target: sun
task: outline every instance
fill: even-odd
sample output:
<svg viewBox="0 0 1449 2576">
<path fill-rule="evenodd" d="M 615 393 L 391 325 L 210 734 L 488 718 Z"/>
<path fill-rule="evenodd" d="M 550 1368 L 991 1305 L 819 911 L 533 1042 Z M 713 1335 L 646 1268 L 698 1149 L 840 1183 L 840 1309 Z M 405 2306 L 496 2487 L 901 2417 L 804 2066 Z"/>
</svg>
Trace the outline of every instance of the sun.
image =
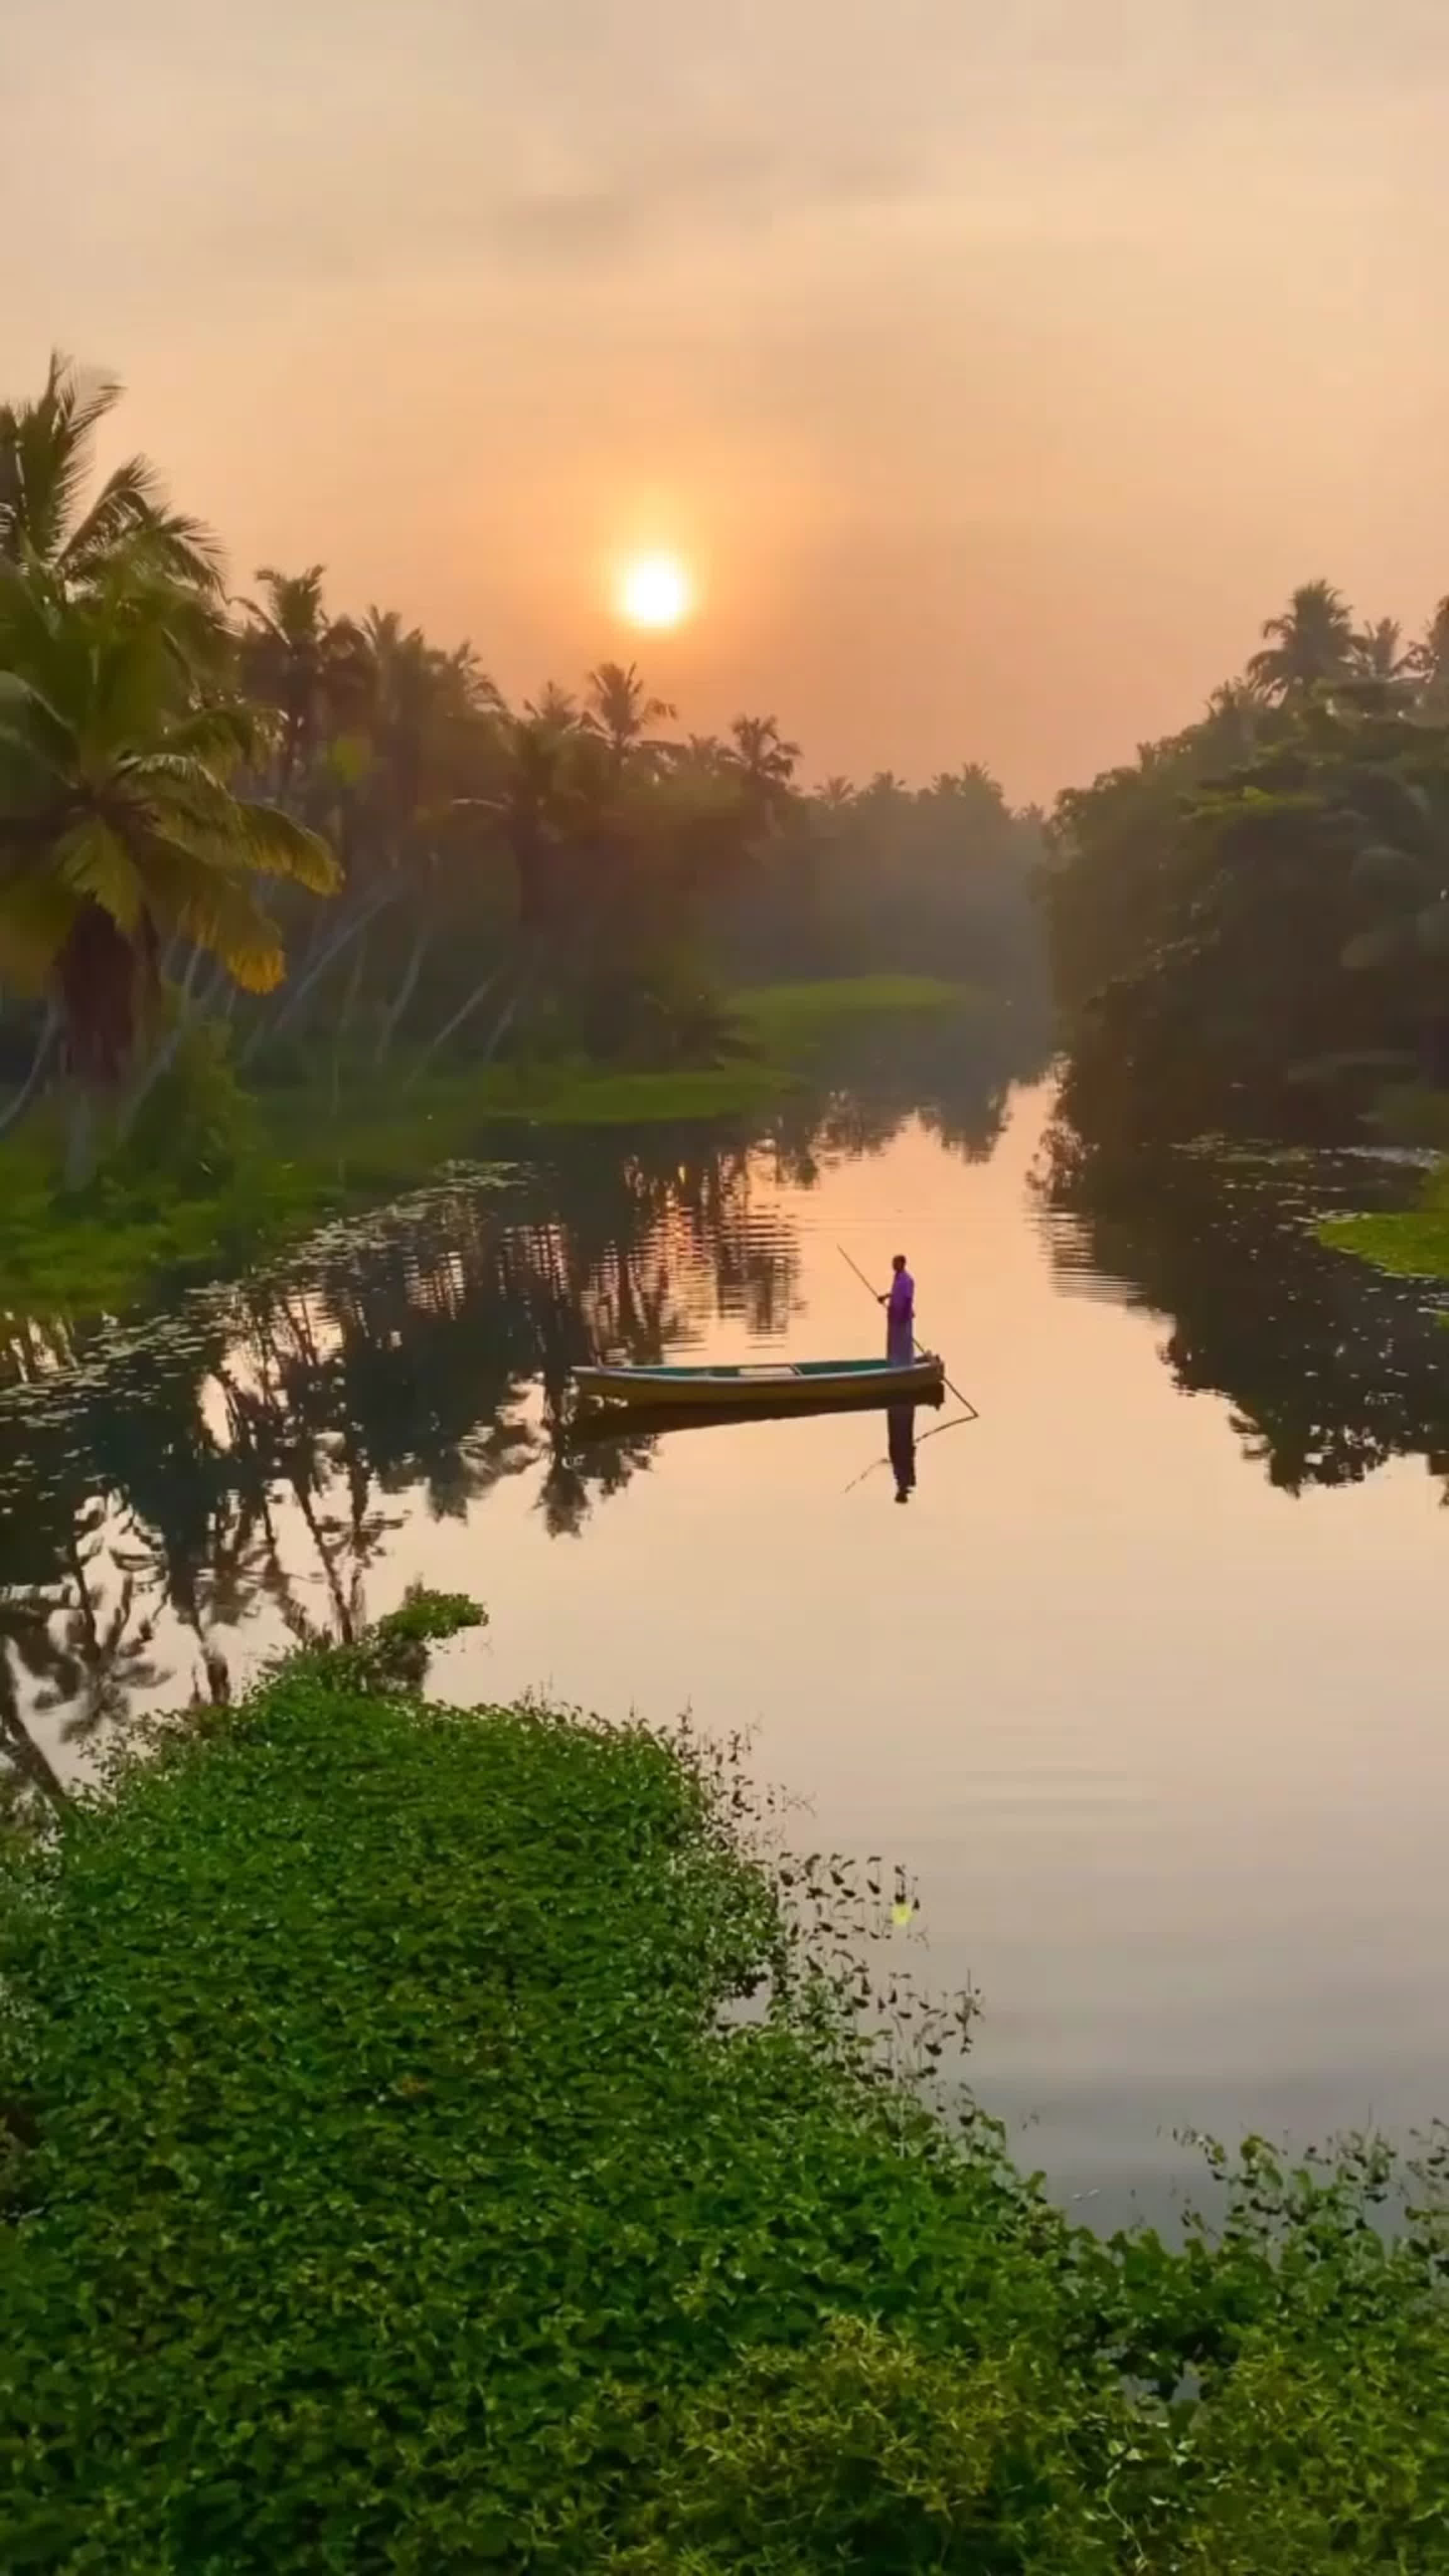
<svg viewBox="0 0 1449 2576">
<path fill-rule="evenodd" d="M 633 558 L 624 568 L 619 586 L 618 604 L 624 617 L 635 626 L 659 630 L 675 629 L 688 617 L 693 603 L 692 583 L 684 566 L 677 557 L 661 552 Z"/>
</svg>

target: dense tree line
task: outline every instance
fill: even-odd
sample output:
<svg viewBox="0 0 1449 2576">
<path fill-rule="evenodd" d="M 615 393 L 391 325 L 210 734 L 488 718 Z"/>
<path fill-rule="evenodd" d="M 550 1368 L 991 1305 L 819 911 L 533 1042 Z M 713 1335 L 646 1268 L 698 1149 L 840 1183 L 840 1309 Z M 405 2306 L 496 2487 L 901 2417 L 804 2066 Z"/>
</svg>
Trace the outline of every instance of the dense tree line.
<svg viewBox="0 0 1449 2576">
<path fill-rule="evenodd" d="M 732 891 L 724 928 L 743 972 L 751 976 L 848 974 L 884 964 L 897 970 L 960 977 L 1031 1004 L 1046 994 L 1042 940 L 1033 888 L 1045 855 L 1043 819 L 1034 809 L 1013 810 L 991 772 L 973 763 L 917 789 L 886 771 L 859 788 L 836 776 L 791 806 L 793 829 L 777 834 L 762 850 L 758 863 Z"/>
<path fill-rule="evenodd" d="M 1036 972 L 1029 888 L 1041 835 L 978 769 L 915 793 L 892 778 L 803 792 L 798 752 L 773 716 L 739 716 L 724 738 L 685 735 L 633 666 L 604 660 L 574 694 L 554 684 L 510 706 L 467 644 L 444 650 L 391 609 L 341 615 L 328 604 L 323 566 L 258 572 L 251 597 L 231 597 L 210 534 L 169 507 L 152 467 L 137 458 L 93 487 L 93 436 L 119 396 L 56 358 L 38 399 L 0 406 L 0 1064 L 11 1081 L 0 1133 L 61 1082 L 71 1103 L 72 1173 L 88 1167 L 98 1103 L 125 1134 L 153 1087 L 208 1033 L 225 1027 L 234 1062 L 259 1081 L 385 1066 L 399 1050 L 411 1076 L 447 1053 L 480 1062 L 517 1045 L 658 1063 L 710 1061 L 731 1043 L 719 989 L 743 973 L 820 973 L 917 966 L 1027 984 Z"/>
<path fill-rule="evenodd" d="M 1449 1081 L 1449 599 L 1442 601 L 1424 635 L 1406 648 L 1392 620 L 1361 629 L 1338 591 L 1315 581 L 1269 622 L 1244 676 L 1217 691 L 1198 722 L 1057 802 L 1044 887 L 1053 972 L 1069 1050 L 1065 1105 L 1092 1141 L 1134 1147 L 1211 1130 L 1277 1132 L 1337 1126 L 1389 1078 Z"/>
</svg>

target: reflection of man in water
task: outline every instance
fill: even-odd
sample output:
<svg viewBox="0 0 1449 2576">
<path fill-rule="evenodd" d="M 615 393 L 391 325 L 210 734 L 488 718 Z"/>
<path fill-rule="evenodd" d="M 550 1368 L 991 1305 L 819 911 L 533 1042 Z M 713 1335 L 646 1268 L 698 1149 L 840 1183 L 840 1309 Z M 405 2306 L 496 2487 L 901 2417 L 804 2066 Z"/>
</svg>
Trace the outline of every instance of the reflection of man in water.
<svg viewBox="0 0 1449 2576">
<path fill-rule="evenodd" d="M 887 1360 L 895 1365 L 909 1365 L 914 1356 L 914 1283 L 906 1265 L 906 1257 L 899 1253 L 892 1258 L 893 1279 L 890 1291 L 881 1301 L 887 1308 Z"/>
<path fill-rule="evenodd" d="M 915 1407 L 911 1405 L 894 1405 L 887 1408 L 889 1460 L 896 1480 L 896 1501 L 901 1504 L 907 1503 L 916 1483 Z"/>
</svg>

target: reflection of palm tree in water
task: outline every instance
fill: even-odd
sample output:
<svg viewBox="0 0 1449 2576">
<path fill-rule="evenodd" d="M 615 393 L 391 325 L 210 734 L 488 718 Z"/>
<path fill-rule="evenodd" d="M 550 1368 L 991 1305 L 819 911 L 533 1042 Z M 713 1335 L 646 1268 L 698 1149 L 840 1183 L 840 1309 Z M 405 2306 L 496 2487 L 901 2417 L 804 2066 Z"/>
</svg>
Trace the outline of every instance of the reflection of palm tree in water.
<svg viewBox="0 0 1449 2576">
<path fill-rule="evenodd" d="M 356 1630 L 365 1578 L 413 1499 L 434 1519 L 457 1518 L 523 1468 L 539 1469 L 543 1525 L 562 1536 L 652 1463 L 656 1441 L 636 1428 L 576 1451 L 558 1429 L 570 1366 L 605 1345 L 657 1362 L 719 1317 L 777 1336 L 798 1306 L 798 1244 L 769 1182 L 790 1144 L 772 1129 L 770 1141 L 701 1142 L 697 1131 L 652 1131 L 625 1151 L 564 1139 L 507 1197 L 470 1187 L 430 1192 L 168 1318 L 89 1372 L 77 1436 L 75 1361 L 89 1356 L 84 1334 L 54 1348 L 26 1320 L 0 1319 L 0 1380 L 17 1375 L 29 1391 L 0 1422 L 0 1492 L 26 1495 L 24 1512 L 0 1512 L 0 1780 L 8 1767 L 29 1797 L 55 1795 L 53 1768 L 27 1723 L 39 1711 L 86 1738 L 152 1701 L 163 1677 L 152 1660 L 159 1607 L 190 1634 L 212 1695 L 226 1691 L 223 1640 L 263 1603 L 290 1633 Z M 915 1490 L 914 1407 L 891 1417 L 891 1461 L 902 1498 Z M 795 1139 L 802 1155 L 822 1132 L 818 1107 Z M 307 1584 L 320 1587 L 318 1623 L 299 1606 Z"/>
<path fill-rule="evenodd" d="M 128 1716 L 138 1694 L 145 1699 L 170 1676 L 151 1651 L 155 1636 L 154 1583 L 141 1584 L 138 1577 L 150 1568 L 147 1556 L 126 1549 L 105 1536 L 107 1504 L 95 1500 L 85 1507 L 68 1539 L 54 1586 L 0 1589 L 0 1748 L 9 1764 L 9 1778 L 0 1782 L 0 1814 L 24 1806 L 27 1794 L 62 1805 L 67 1794 L 57 1770 L 35 1735 L 32 1719 L 61 1717 L 60 1742 L 81 1745 Z M 106 1576 L 120 1577 L 113 1599 L 104 1597 Z"/>
<path fill-rule="evenodd" d="M 908 1502 L 916 1484 L 916 1441 L 915 1428 L 916 1406 L 900 1403 L 887 1408 L 888 1454 L 896 1485 L 895 1501 L 902 1504 Z"/>
</svg>

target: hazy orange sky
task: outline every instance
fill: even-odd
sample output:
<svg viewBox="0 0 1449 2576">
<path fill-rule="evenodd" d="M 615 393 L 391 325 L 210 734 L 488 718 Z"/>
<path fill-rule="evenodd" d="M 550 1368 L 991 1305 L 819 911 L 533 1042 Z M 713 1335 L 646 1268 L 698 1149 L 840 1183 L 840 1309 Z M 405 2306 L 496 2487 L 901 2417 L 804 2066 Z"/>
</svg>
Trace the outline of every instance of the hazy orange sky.
<svg viewBox="0 0 1449 2576">
<path fill-rule="evenodd" d="M 126 430 L 224 537 L 243 588 L 256 563 L 327 561 L 336 605 L 394 604 L 450 642 L 465 634 L 513 691 L 637 645 L 610 618 L 608 559 L 631 543 L 673 545 L 697 565 L 708 595 L 692 631 L 639 651 L 649 675 L 701 730 L 742 707 L 777 712 L 815 773 L 989 760 L 1016 796 L 1046 796 L 1189 716 L 1294 581 L 1327 573 L 1367 612 L 1419 621 L 1449 584 L 1449 0 L 774 0 L 227 0 L 6 0 L 0 388 L 29 390 L 53 341 L 127 378 Z"/>
</svg>

